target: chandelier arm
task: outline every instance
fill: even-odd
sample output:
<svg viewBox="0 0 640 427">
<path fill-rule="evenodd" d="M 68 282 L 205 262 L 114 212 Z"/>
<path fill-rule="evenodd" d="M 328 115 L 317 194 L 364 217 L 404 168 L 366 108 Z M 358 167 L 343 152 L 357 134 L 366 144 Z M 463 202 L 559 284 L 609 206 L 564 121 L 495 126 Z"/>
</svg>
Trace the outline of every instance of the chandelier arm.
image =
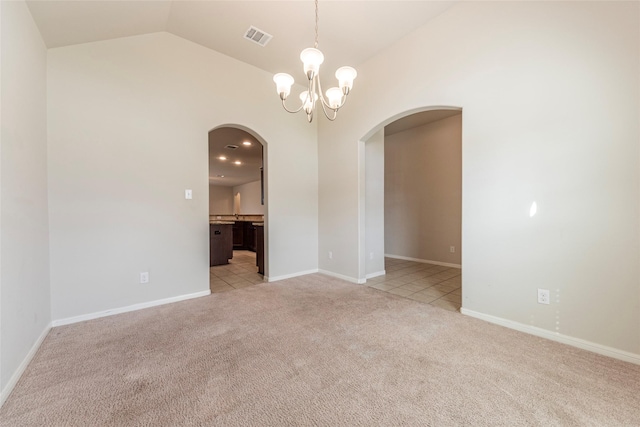
<svg viewBox="0 0 640 427">
<path fill-rule="evenodd" d="M 297 110 L 289 110 L 286 105 L 285 102 L 284 98 L 282 101 L 282 105 L 285 110 L 290 113 L 296 113 L 302 110 L 303 106 L 302 104 Z"/>
<path fill-rule="evenodd" d="M 333 115 L 331 117 L 327 111 L 327 106 L 326 108 L 323 102 L 322 106 L 322 109 L 325 116 L 328 120 L 333 121 L 336 119 L 337 115 L 337 110 L 333 109 L 329 107 L 329 108 L 333 113 Z"/>
<path fill-rule="evenodd" d="M 347 98 L 348 95 L 343 95 L 339 106 L 336 110 L 336 111 L 344 106 L 346 102 Z"/>
<path fill-rule="evenodd" d="M 325 106 L 330 108 L 333 109 L 328 103 L 325 98 L 322 90 L 319 78 L 319 75 L 318 77 L 318 85 L 319 97 L 323 106 L 323 108 L 324 110 Z"/>
<path fill-rule="evenodd" d="M 322 90 L 319 75 L 320 74 L 316 75 L 318 87 L 320 101 L 324 115 L 328 120 L 333 121 L 336 119 L 337 115 L 337 111 L 339 107 L 337 108 L 332 108 L 327 102 L 324 97 Z M 327 112 L 327 108 L 331 110 L 333 114 L 332 116 Z"/>
<path fill-rule="evenodd" d="M 309 82 L 308 95 L 308 99 L 312 101 L 312 104 L 316 105 L 315 104 L 315 99 L 314 95 L 316 91 L 316 79 L 319 79 L 318 74 L 320 73 L 317 73 Z"/>
<path fill-rule="evenodd" d="M 323 106 L 327 106 L 325 107 L 328 108 L 332 110 L 336 111 L 341 107 L 334 108 L 327 102 L 326 101 L 323 96 L 322 101 Z"/>
<path fill-rule="evenodd" d="M 324 97 L 320 82 L 319 73 L 316 75 L 318 88 L 319 96 L 320 100 L 323 107 L 323 111 L 325 108 L 325 106 L 333 110 L 337 110 L 338 109 L 333 109 L 327 102 Z M 325 111 L 325 116 L 326 114 L 326 109 Z"/>
<path fill-rule="evenodd" d="M 337 112 L 343 106 L 346 101 L 346 97 L 343 96 L 343 97 L 339 106 L 335 108 L 331 106 L 328 102 L 325 101 L 324 96 L 322 99 L 322 103 L 324 109 L 325 107 L 333 111 L 333 112 Z"/>
<path fill-rule="evenodd" d="M 327 103 L 324 98 L 324 97 L 321 96 L 321 104 L 323 112 L 325 116 L 328 120 L 333 121 L 336 119 L 337 115 L 337 109 L 331 108 L 331 106 L 327 104 Z M 327 109 L 331 110 L 332 114 L 331 116 L 327 111 Z"/>
</svg>

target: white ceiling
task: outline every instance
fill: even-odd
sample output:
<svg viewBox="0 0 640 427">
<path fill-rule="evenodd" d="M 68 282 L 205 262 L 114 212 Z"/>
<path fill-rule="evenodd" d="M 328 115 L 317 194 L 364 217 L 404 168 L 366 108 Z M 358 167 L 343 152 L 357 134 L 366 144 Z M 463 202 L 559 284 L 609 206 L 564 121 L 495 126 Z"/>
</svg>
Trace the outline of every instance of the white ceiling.
<svg viewBox="0 0 640 427">
<path fill-rule="evenodd" d="M 413 114 L 399 119 L 384 127 L 384 135 L 388 136 L 416 127 L 424 125 L 456 115 L 462 114 L 462 111 L 457 109 L 442 109 L 438 110 L 431 110 Z"/>
<path fill-rule="evenodd" d="M 257 181 L 261 179 L 260 169 L 262 165 L 263 153 L 261 143 L 249 133 L 239 129 L 227 127 L 223 127 L 209 132 L 209 182 L 213 185 L 232 187 L 249 182 Z M 229 145 L 234 145 L 239 148 L 233 149 L 225 148 Z M 242 144 L 246 141 L 251 142 L 250 147 Z M 233 161 L 241 161 L 242 165 L 236 165 Z M 221 160 L 219 156 L 224 156 L 227 160 Z"/>
<path fill-rule="evenodd" d="M 314 46 L 314 2 L 310 0 L 284 1 L 194 1 L 190 0 L 86 1 L 28 0 L 29 8 L 47 46 L 51 48 L 154 32 L 167 31 L 272 73 L 287 72 L 300 82 L 304 77 L 299 55 L 302 49 Z M 333 79 L 333 73 L 339 66 L 348 65 L 355 67 L 452 6 L 457 1 L 343 1 L 321 0 L 319 4 L 319 48 L 326 55 L 322 69 L 329 85 Z M 273 39 L 264 48 L 243 38 L 245 32 L 252 25 L 272 35 Z"/>
</svg>

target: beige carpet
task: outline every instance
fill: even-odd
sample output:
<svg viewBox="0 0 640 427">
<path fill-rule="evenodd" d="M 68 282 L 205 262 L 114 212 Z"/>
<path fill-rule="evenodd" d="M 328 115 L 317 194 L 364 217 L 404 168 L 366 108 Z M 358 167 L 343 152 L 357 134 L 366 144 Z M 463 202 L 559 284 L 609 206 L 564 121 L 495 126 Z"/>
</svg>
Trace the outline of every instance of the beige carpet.
<svg viewBox="0 0 640 427">
<path fill-rule="evenodd" d="M 309 276 L 251 287 L 188 301 L 53 329 L 0 413 L 1 426 L 273 426 L 306 425 L 333 426 L 419 425 L 448 426 L 470 425 L 505 426 L 640 426 L 640 367 L 513 331 L 422 303 L 319 275 Z"/>
</svg>

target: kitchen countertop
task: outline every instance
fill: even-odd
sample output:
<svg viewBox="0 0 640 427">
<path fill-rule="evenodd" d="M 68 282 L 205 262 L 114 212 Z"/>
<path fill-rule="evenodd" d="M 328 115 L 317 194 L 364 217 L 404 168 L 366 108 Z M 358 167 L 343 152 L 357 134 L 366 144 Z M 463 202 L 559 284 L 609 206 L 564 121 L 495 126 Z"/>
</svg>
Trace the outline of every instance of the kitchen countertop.
<svg viewBox="0 0 640 427">
<path fill-rule="evenodd" d="M 214 220 L 210 220 L 210 224 L 213 225 L 232 225 L 236 223 L 233 221 Z"/>
<path fill-rule="evenodd" d="M 264 222 L 264 215 L 258 214 L 240 214 L 236 215 L 232 214 L 210 214 L 210 221 L 229 221 L 234 222 L 238 221 L 255 222 Z"/>
</svg>

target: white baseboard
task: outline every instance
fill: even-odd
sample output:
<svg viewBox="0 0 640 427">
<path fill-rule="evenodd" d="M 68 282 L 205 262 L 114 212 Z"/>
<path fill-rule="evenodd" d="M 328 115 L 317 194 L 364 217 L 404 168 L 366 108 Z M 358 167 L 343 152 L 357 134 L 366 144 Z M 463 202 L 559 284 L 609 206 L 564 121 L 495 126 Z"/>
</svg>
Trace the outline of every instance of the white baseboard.
<svg viewBox="0 0 640 427">
<path fill-rule="evenodd" d="M 420 259 L 408 257 L 397 255 L 390 254 L 386 254 L 383 256 L 390 258 L 404 260 L 417 262 L 421 263 L 425 263 L 454 268 L 461 268 L 460 264 L 447 263 L 438 261 Z"/>
<path fill-rule="evenodd" d="M 561 343 L 620 360 L 640 365 L 640 355 L 606 346 L 581 339 L 546 330 L 541 328 L 482 313 L 463 308 L 459 309 L 462 314 L 483 320 L 502 326 Z"/>
<path fill-rule="evenodd" d="M 382 271 L 366 274 L 365 279 L 369 279 L 385 275 L 386 274 L 386 270 L 382 270 Z"/>
<path fill-rule="evenodd" d="M 310 270 L 284 275 L 272 277 L 266 277 L 265 275 L 265 280 L 268 282 L 274 282 L 287 279 L 301 276 L 311 274 L 317 273 L 320 271 L 317 269 L 313 269 L 315 270 Z"/>
<path fill-rule="evenodd" d="M 210 290 L 209 290 L 158 300 L 151 301 L 113 309 L 67 318 L 55 320 L 51 323 L 53 327 L 61 326 L 99 318 L 148 308 L 180 301 L 206 296 L 211 294 Z"/>
<path fill-rule="evenodd" d="M 33 345 L 22 362 L 13 374 L 9 381 L 0 394 L 0 407 L 4 404 L 22 375 L 33 358 L 52 327 L 52 323 L 49 323 Z"/>
<path fill-rule="evenodd" d="M 360 284 L 364 284 L 366 281 L 366 279 L 359 279 L 333 272 L 325 270 L 319 270 L 320 273 L 329 276 L 337 278 L 353 283 Z"/>
</svg>

